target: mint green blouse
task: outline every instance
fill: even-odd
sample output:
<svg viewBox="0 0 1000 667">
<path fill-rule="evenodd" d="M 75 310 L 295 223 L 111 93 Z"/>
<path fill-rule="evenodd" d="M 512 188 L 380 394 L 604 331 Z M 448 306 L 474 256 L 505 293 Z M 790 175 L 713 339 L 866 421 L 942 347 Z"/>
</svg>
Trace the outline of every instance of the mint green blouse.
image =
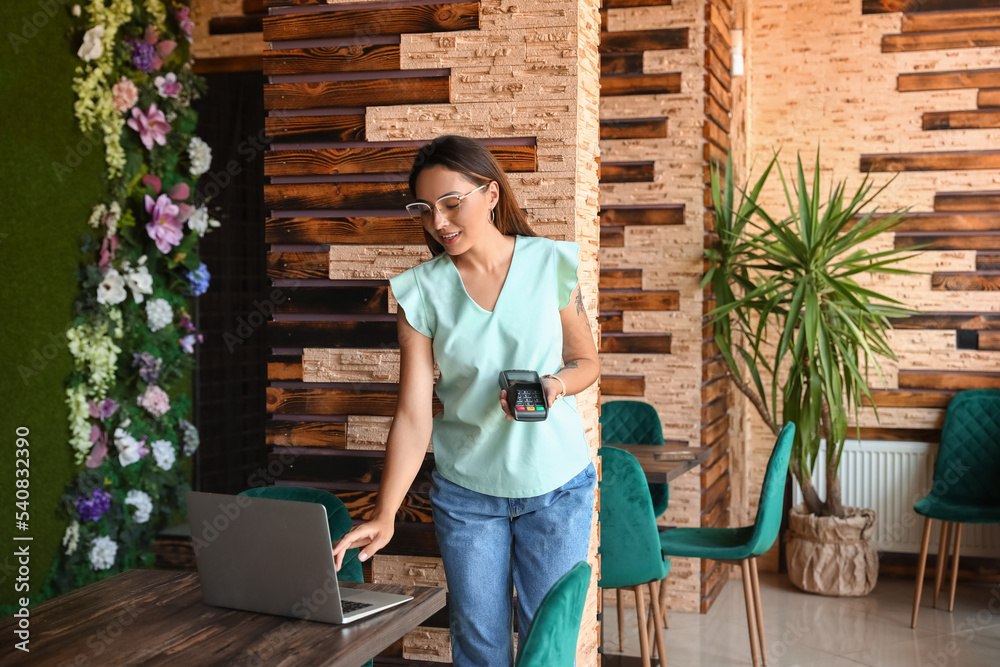
<svg viewBox="0 0 1000 667">
<path fill-rule="evenodd" d="M 467 294 L 458 270 L 446 252 L 389 280 L 392 291 L 414 329 L 433 340 L 433 351 L 441 375 L 434 389 L 445 409 L 434 417 L 432 438 L 437 472 L 450 481 L 475 492 L 502 497 L 532 497 L 552 491 L 576 476 L 590 461 L 589 451 L 574 395 L 556 401 L 544 422 L 519 422 L 506 419 L 499 402 L 498 373 L 511 369 L 535 370 L 540 375 L 557 372 L 562 366 L 562 330 L 559 310 L 567 306 L 576 283 L 580 244 L 537 237 L 516 237 L 510 269 L 493 311 L 486 311 Z"/>
</svg>

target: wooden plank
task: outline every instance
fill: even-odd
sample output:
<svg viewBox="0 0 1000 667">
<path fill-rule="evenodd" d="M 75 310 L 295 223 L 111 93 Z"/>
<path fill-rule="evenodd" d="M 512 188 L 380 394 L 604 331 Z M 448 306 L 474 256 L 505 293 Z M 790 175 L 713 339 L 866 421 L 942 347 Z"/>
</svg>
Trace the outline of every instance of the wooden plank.
<svg viewBox="0 0 1000 667">
<path fill-rule="evenodd" d="M 723 359 L 719 358 L 704 362 L 702 366 L 702 382 L 707 383 L 725 376 L 728 372 L 728 367 Z"/>
<path fill-rule="evenodd" d="M 427 104 L 446 103 L 450 101 L 450 77 L 407 77 L 374 79 L 316 82 L 293 82 L 264 84 L 264 108 L 271 110 L 304 109 L 323 107 L 351 107 L 385 105 Z"/>
<path fill-rule="evenodd" d="M 379 181 L 365 182 L 277 185 L 264 185 L 265 205 L 270 209 L 296 210 L 301 209 L 370 209 L 380 210 L 391 209 L 404 210 L 406 204 L 412 201 L 407 184 Z"/>
<path fill-rule="evenodd" d="M 604 353 L 646 353 L 669 354 L 671 345 L 671 334 L 654 334 L 611 333 L 602 335 L 600 351 Z"/>
<path fill-rule="evenodd" d="M 728 135 L 731 130 L 731 117 L 729 111 L 725 109 L 722 105 L 711 96 L 705 96 L 705 116 L 710 119 L 724 129 Z"/>
<path fill-rule="evenodd" d="M 599 247 L 624 247 L 624 230 L 621 228 L 611 228 L 604 227 L 600 229 Z"/>
<path fill-rule="evenodd" d="M 1000 250 L 1000 234 L 958 235 L 910 234 L 902 234 L 896 233 L 894 243 L 894 248 L 909 248 L 918 247 L 922 250 Z"/>
<path fill-rule="evenodd" d="M 981 88 L 1000 87 L 1000 69 L 980 69 L 976 70 L 967 70 L 900 74 L 897 79 L 897 91 L 902 92 L 975 88 Z"/>
<path fill-rule="evenodd" d="M 636 53 L 614 54 L 602 54 L 600 57 L 600 73 L 602 77 L 610 76 L 639 74 L 643 74 L 643 54 L 640 52 Z"/>
<path fill-rule="evenodd" d="M 928 389 L 960 391 L 967 389 L 1000 388 L 1000 372 L 954 371 L 918 371 L 900 370 L 898 384 L 901 389 Z"/>
<path fill-rule="evenodd" d="M 614 289 L 642 289 L 642 269 L 601 269 L 599 275 L 599 290 Z"/>
<path fill-rule="evenodd" d="M 725 165 L 727 158 L 727 152 L 711 143 L 705 142 L 703 148 L 703 159 L 710 164 L 719 165 Z"/>
<path fill-rule="evenodd" d="M 940 429 L 916 429 L 881 427 L 863 427 L 859 430 L 852 425 L 848 430 L 848 437 L 866 440 L 906 441 L 919 442 L 940 442 Z"/>
<path fill-rule="evenodd" d="M 729 394 L 730 384 L 727 377 L 720 377 L 714 378 L 702 385 L 701 394 L 701 398 L 702 402 L 709 402 L 720 396 Z"/>
<path fill-rule="evenodd" d="M 270 347 L 295 348 L 315 347 L 334 348 L 379 348 L 394 349 L 398 348 L 396 325 L 395 321 L 357 322 L 329 322 L 269 321 L 267 325 L 267 342 Z"/>
<path fill-rule="evenodd" d="M 978 350 L 986 350 L 995 351 L 1000 350 L 1000 333 L 996 332 L 981 332 L 978 337 L 979 342 Z"/>
<path fill-rule="evenodd" d="M 602 333 L 619 332 L 623 332 L 623 318 L 622 313 L 618 312 L 616 313 L 599 313 L 598 319 L 600 328 Z"/>
<path fill-rule="evenodd" d="M 732 22 L 732 18 L 729 12 L 723 13 L 717 5 L 710 2 L 706 3 L 706 19 L 707 23 L 717 30 L 731 50 L 732 45 L 731 28 Z"/>
<path fill-rule="evenodd" d="M 631 139 L 664 138 L 668 136 L 668 118 L 660 118 L 658 119 L 644 119 L 632 120 L 628 119 L 612 120 L 600 120 L 600 139 Z"/>
<path fill-rule="evenodd" d="M 283 314 L 335 314 L 342 315 L 355 314 L 372 315 L 389 313 L 389 285 L 367 286 L 302 287 L 289 294 L 287 300 L 275 306 L 275 312 Z"/>
<path fill-rule="evenodd" d="M 707 93 L 725 110 L 731 110 L 732 106 L 732 100 L 731 93 L 710 73 L 706 73 L 705 78 L 705 84 Z"/>
<path fill-rule="evenodd" d="M 599 213 L 600 226 L 657 225 L 684 225 L 684 204 L 676 205 L 668 205 L 652 208 L 602 208 Z"/>
<path fill-rule="evenodd" d="M 1000 107 L 1000 88 L 993 88 L 991 89 L 981 89 L 978 94 L 977 101 L 977 106 L 980 108 L 993 108 Z"/>
<path fill-rule="evenodd" d="M 192 69 L 195 74 L 202 75 L 217 73 L 226 73 L 256 71 L 261 71 L 263 64 L 263 57 L 257 53 L 252 55 L 209 58 L 199 58 L 194 62 Z"/>
<path fill-rule="evenodd" d="M 951 272 L 936 272 L 931 275 L 932 283 L 932 290 L 937 291 L 1000 291 L 1000 274 L 994 275 L 980 275 L 973 273 Z"/>
<path fill-rule="evenodd" d="M 395 411 L 397 396 L 396 384 L 382 390 L 353 388 L 349 389 L 266 387 L 266 407 L 268 412 L 274 414 L 309 415 L 354 415 L 393 416 Z"/>
<path fill-rule="evenodd" d="M 965 30 L 983 28 L 1000 27 L 1000 11 L 993 9 L 975 9 L 964 11 L 947 11 L 904 14 L 902 18 L 901 29 L 902 33 L 915 32 L 951 30 Z"/>
<path fill-rule="evenodd" d="M 973 212 L 1000 209 L 1000 191 L 985 191 L 981 192 L 937 192 L 934 199 L 934 211 L 953 212 L 962 211 Z"/>
<path fill-rule="evenodd" d="M 891 318 L 890 321 L 894 329 L 913 330 L 961 330 L 1000 331 L 1000 314 L 994 313 L 930 313 L 903 318 Z"/>
<path fill-rule="evenodd" d="M 703 125 L 703 133 L 704 139 L 711 142 L 721 149 L 728 151 L 730 146 L 729 136 L 723 129 L 710 119 L 706 119 Z M 710 196 L 710 191 L 707 192 Z"/>
<path fill-rule="evenodd" d="M 644 376 L 608 376 L 602 375 L 600 379 L 600 387 L 602 396 L 631 396 L 640 397 L 645 395 L 645 387 L 646 385 Z"/>
<path fill-rule="evenodd" d="M 622 163 L 602 162 L 599 167 L 599 172 L 598 176 L 601 183 L 617 183 L 650 182 L 655 181 L 654 162 L 649 161 L 638 163 Z"/>
<path fill-rule="evenodd" d="M 713 423 L 703 426 L 701 430 L 701 442 L 702 446 L 706 446 L 710 445 L 718 440 L 729 431 L 729 417 L 727 413 Z"/>
<path fill-rule="evenodd" d="M 329 252 L 269 252 L 267 256 L 267 274 L 272 279 L 329 279 Z"/>
<path fill-rule="evenodd" d="M 253 33 L 261 33 L 263 28 L 263 23 L 264 17 L 260 15 L 239 15 L 237 16 L 217 16 L 209 19 L 209 35 L 227 35 Z"/>
<path fill-rule="evenodd" d="M 602 289 L 599 293 L 599 310 L 604 311 L 669 311 L 678 310 L 680 297 L 678 291 L 622 291 Z"/>
<path fill-rule="evenodd" d="M 656 6 L 669 6 L 673 4 L 673 0 L 603 0 L 602 5 L 604 9 L 617 8 L 647 7 Z"/>
<path fill-rule="evenodd" d="M 337 218 L 267 218 L 265 225 L 265 243 L 304 243 L 359 244 L 398 244 L 423 245 L 425 240 L 422 228 L 407 216 L 387 218 L 378 217 L 362 218 L 357 217 Z"/>
<path fill-rule="evenodd" d="M 675 94 L 681 91 L 681 75 L 677 73 L 669 73 L 667 74 L 657 74 L 615 77 L 601 77 L 601 97 L 659 94 Z"/>
<path fill-rule="evenodd" d="M 709 403 L 701 405 L 701 423 L 712 423 L 727 413 L 728 406 L 727 398 L 723 396 Z"/>
<path fill-rule="evenodd" d="M 689 28 L 678 28 L 607 32 L 601 35 L 599 50 L 600 54 L 623 53 L 630 53 L 642 51 L 681 49 L 689 48 Z"/>
<path fill-rule="evenodd" d="M 269 116 L 265 118 L 265 130 L 268 141 L 303 142 L 349 142 L 365 140 L 365 114 L 344 114 L 325 116 Z"/>
<path fill-rule="evenodd" d="M 995 253 L 983 252 L 978 252 L 976 258 L 976 271 L 1000 271 L 1000 252 Z"/>
<path fill-rule="evenodd" d="M 719 346 L 714 339 L 702 340 L 702 359 L 708 359 L 717 357 L 721 354 Z"/>
<path fill-rule="evenodd" d="M 267 376 L 269 381 L 282 380 L 290 380 L 301 381 L 303 380 L 301 356 L 276 356 L 268 360 L 267 367 Z"/>
<path fill-rule="evenodd" d="M 267 13 L 267 8 L 263 0 L 242 0 L 242 10 L 244 14 L 261 13 Z"/>
<path fill-rule="evenodd" d="M 985 212 L 946 213 L 934 212 L 907 213 L 903 221 L 894 229 L 894 233 L 917 232 L 983 232 L 1000 231 L 1000 213 Z M 882 216 L 873 216 L 872 221 L 878 220 Z"/>
<path fill-rule="evenodd" d="M 400 70 L 400 44 L 355 44 L 348 46 L 334 46 L 288 49 L 264 50 L 263 73 L 268 76 L 292 74 L 296 75 L 379 70 Z"/>
<path fill-rule="evenodd" d="M 732 80 L 730 71 L 722 60 L 716 55 L 714 50 L 710 49 L 706 49 L 705 54 L 705 67 L 707 72 L 711 74 L 721 83 L 725 90 L 732 91 Z"/>
<path fill-rule="evenodd" d="M 923 129 L 928 131 L 935 130 L 960 129 L 983 129 L 1000 128 L 1000 110 L 976 110 L 972 111 L 936 112 L 927 112 L 923 114 L 922 119 Z"/>
<path fill-rule="evenodd" d="M 719 477 L 712 486 L 707 489 L 702 490 L 700 499 L 701 503 L 701 511 L 704 513 L 708 512 L 722 502 L 727 491 L 729 491 L 729 477 L 728 473 Z"/>
<path fill-rule="evenodd" d="M 480 14 L 479 2 L 458 2 L 457 3 L 417 6 L 395 6 L 389 12 L 384 8 L 343 10 L 320 13 L 290 14 L 265 17 L 263 25 L 263 40 L 270 41 L 328 38 L 339 37 L 358 37 L 360 30 L 364 37 L 413 33 L 426 33 L 462 30 L 477 30 L 480 26 L 479 18 Z"/>
<path fill-rule="evenodd" d="M 863 13 L 922 12 L 934 12 L 950 10 L 963 10 L 985 8 L 993 8 L 997 6 L 996 0 L 862 0 Z"/>
<path fill-rule="evenodd" d="M 706 24 L 705 36 L 706 44 L 706 48 L 711 49 L 724 66 L 726 70 L 731 70 L 732 63 L 731 46 L 730 42 L 711 24 Z"/>
<path fill-rule="evenodd" d="M 992 28 L 981 28 L 983 29 L 912 33 L 882 36 L 881 49 L 883 53 L 891 53 L 936 50 L 989 47 L 1000 45 L 1000 29 Z"/>
<path fill-rule="evenodd" d="M 305 150 L 278 150 L 265 152 L 265 176 L 275 176 L 396 173 L 409 173 L 421 147 L 379 147 L 332 148 Z M 489 150 L 506 172 L 533 172 L 537 170 L 536 145 L 524 146 L 488 146 Z"/>
<path fill-rule="evenodd" d="M 1000 151 L 956 151 L 932 153 L 910 153 L 871 155 L 862 155 L 860 159 L 860 172 L 865 173 L 870 172 L 924 171 L 991 170 L 1000 169 Z"/>
<path fill-rule="evenodd" d="M 864 396 L 862 398 L 862 405 L 869 406 L 874 402 L 875 406 L 883 408 L 946 408 L 955 392 L 921 391 L 909 391 L 871 390 L 873 401 Z"/>
<path fill-rule="evenodd" d="M 309 447 L 345 449 L 347 440 L 347 422 L 301 422 L 277 420 L 267 420 L 265 431 L 265 440 L 267 444 L 277 446 L 300 447 Z"/>
</svg>

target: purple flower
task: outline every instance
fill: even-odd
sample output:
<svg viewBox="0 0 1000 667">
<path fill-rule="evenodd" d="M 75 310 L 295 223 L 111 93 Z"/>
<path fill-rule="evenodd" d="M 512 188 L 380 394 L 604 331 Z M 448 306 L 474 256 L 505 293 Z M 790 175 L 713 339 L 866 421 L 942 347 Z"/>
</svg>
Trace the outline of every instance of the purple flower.
<svg viewBox="0 0 1000 667">
<path fill-rule="evenodd" d="M 89 406 L 89 413 L 91 417 L 103 420 L 107 419 L 115 413 L 118 407 L 117 403 L 112 399 L 108 398 L 98 403 L 91 401 L 88 402 Z"/>
<path fill-rule="evenodd" d="M 149 195 L 145 195 L 145 206 L 147 213 L 151 214 L 151 221 L 145 227 L 150 238 L 154 240 L 157 248 L 164 254 L 168 253 L 172 247 L 179 245 L 183 237 L 183 225 L 178 219 L 179 208 L 166 194 L 162 194 L 154 201 Z"/>
<path fill-rule="evenodd" d="M 189 14 L 190 10 L 185 6 L 176 12 L 176 18 L 180 27 L 186 38 L 189 42 L 192 41 L 193 34 L 195 27 L 194 23 L 190 18 Z"/>
<path fill-rule="evenodd" d="M 140 70 L 148 74 L 153 71 L 156 54 L 154 46 L 146 41 L 132 40 L 132 60 L 135 67 Z"/>
<path fill-rule="evenodd" d="M 81 522 L 96 521 L 110 508 L 111 494 L 106 492 L 101 489 L 94 489 L 91 499 L 81 494 L 77 498 L 77 511 L 80 517 Z"/>
<path fill-rule="evenodd" d="M 162 366 L 162 360 L 147 351 L 139 353 L 134 353 L 132 367 L 139 368 L 139 374 L 142 380 L 148 384 L 153 384 L 157 379 Z"/>
<path fill-rule="evenodd" d="M 179 342 L 184 352 L 190 354 L 194 354 L 194 343 L 203 343 L 203 338 L 202 334 L 189 334 L 180 339 Z"/>
<path fill-rule="evenodd" d="M 201 263 L 197 270 L 186 272 L 186 277 L 189 282 L 190 288 L 189 294 L 196 297 L 205 293 L 208 289 L 211 276 L 205 263 Z"/>
<path fill-rule="evenodd" d="M 154 143 L 163 146 L 166 142 L 166 134 L 173 128 L 167 121 L 164 112 L 158 109 L 156 103 L 152 103 L 144 113 L 138 106 L 133 107 L 131 111 L 132 117 L 127 120 L 127 126 L 139 133 L 141 141 L 147 150 L 151 150 Z"/>
<path fill-rule="evenodd" d="M 194 332 L 196 329 L 189 315 L 185 312 L 178 324 L 183 328 L 190 332 Z"/>
</svg>

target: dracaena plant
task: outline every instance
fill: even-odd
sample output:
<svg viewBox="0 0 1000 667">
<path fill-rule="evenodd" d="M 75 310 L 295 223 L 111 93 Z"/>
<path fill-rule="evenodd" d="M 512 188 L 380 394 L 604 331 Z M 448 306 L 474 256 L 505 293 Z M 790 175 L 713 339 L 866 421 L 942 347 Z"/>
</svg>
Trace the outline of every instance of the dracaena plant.
<svg viewBox="0 0 1000 667">
<path fill-rule="evenodd" d="M 891 318 L 913 314 L 898 301 L 860 285 L 855 278 L 864 273 L 908 274 L 898 263 L 909 255 L 895 249 L 872 252 L 864 244 L 902 223 L 904 210 L 881 215 L 870 205 L 886 186 L 876 189 L 867 175 L 849 197 L 845 182 L 833 183 L 825 199 L 821 199 L 819 151 L 811 189 L 799 157 L 796 182 L 789 185 L 775 155 L 750 191 L 734 187 L 731 156 L 723 175 L 712 169 L 711 184 L 718 244 L 705 252 L 709 267 L 702 284 L 711 283 L 717 303 L 712 313 L 714 336 L 735 385 L 748 397 L 775 436 L 779 433 L 778 416 L 797 425 L 790 466 L 810 513 L 825 516 L 844 516 L 838 470 L 848 431 L 848 414 L 856 414 L 864 399 L 875 408 L 868 382 L 871 369 L 883 380 L 878 358 L 896 359 L 887 339 Z M 756 202 L 773 168 L 777 168 L 789 210 L 788 216 L 777 219 Z M 821 439 L 825 439 L 826 499 L 820 498 L 811 478 L 820 458 Z"/>
</svg>

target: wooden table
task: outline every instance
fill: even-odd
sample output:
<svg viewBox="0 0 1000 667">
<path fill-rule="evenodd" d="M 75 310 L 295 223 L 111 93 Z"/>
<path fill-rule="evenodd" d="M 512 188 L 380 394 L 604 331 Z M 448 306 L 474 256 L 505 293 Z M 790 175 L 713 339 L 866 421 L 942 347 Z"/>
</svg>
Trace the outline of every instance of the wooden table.
<svg viewBox="0 0 1000 667">
<path fill-rule="evenodd" d="M 660 446 L 652 445 L 617 444 L 612 446 L 627 451 L 637 458 L 649 483 L 669 483 L 681 475 L 699 466 L 710 458 L 713 449 L 707 447 L 701 448 L 675 444 L 667 444 Z"/>
<path fill-rule="evenodd" d="M 48 601 L 30 610 L 30 654 L 16 649 L 15 618 L 0 620 L 0 636 L 6 637 L 0 649 L 0 665 L 20 664 L 85 667 L 140 664 L 165 665 L 317 665 L 359 667 L 446 605 L 444 588 L 366 584 L 348 584 L 352 587 L 412 595 L 415 600 L 344 626 L 209 606 L 203 602 L 197 573 L 181 571 L 131 570 Z"/>
</svg>

